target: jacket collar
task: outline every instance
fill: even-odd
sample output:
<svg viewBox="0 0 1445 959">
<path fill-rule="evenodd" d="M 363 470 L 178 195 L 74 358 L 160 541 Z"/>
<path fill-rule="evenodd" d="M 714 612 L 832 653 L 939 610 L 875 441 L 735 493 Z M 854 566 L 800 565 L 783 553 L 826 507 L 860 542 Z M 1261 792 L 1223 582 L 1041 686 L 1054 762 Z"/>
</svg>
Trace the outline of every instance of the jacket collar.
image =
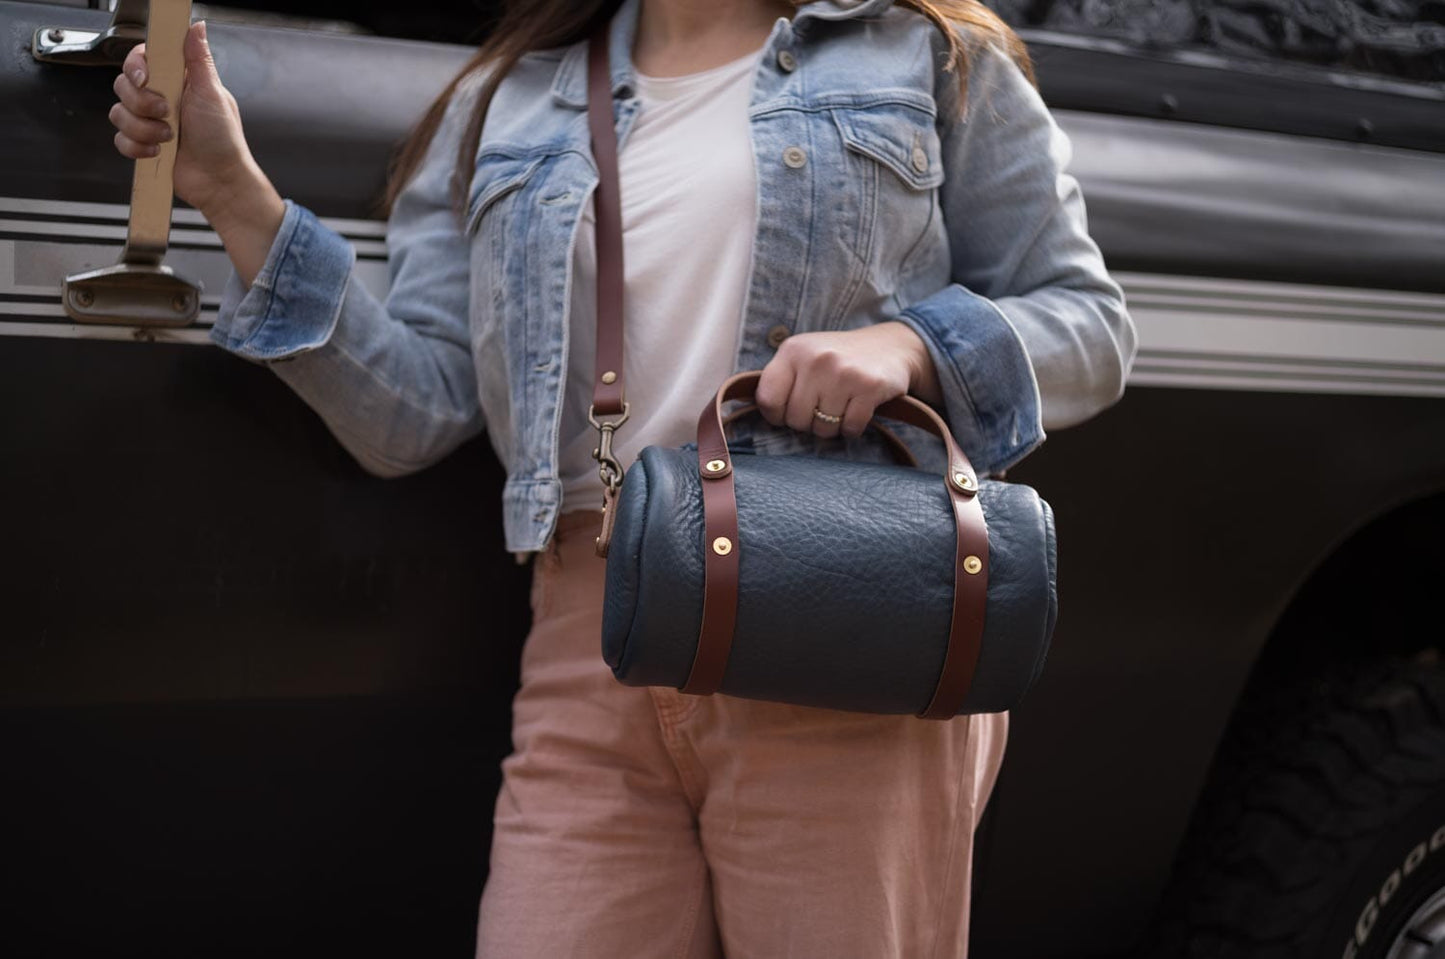
<svg viewBox="0 0 1445 959">
<path fill-rule="evenodd" d="M 611 22 L 609 29 L 609 61 L 613 96 L 628 95 L 635 86 L 635 71 L 630 58 L 641 0 L 624 0 Z M 556 103 L 584 110 L 587 104 L 587 43 L 583 40 L 566 49 L 554 79 L 551 92 Z M 895 0 L 817 0 L 799 7 L 792 20 L 794 29 L 810 19 L 837 21 L 881 15 Z"/>
<path fill-rule="evenodd" d="M 611 20 L 609 28 L 609 64 L 613 95 L 626 95 L 635 85 L 635 73 L 630 56 L 641 0 L 625 0 Z M 588 42 L 584 40 L 567 48 L 554 79 L 551 92 L 554 100 L 560 104 L 584 110 L 587 105 L 587 58 Z"/>
<path fill-rule="evenodd" d="M 893 5 L 894 0 L 820 0 L 800 7 L 792 20 L 795 26 L 808 19 L 839 21 L 865 17 L 878 17 Z"/>
</svg>

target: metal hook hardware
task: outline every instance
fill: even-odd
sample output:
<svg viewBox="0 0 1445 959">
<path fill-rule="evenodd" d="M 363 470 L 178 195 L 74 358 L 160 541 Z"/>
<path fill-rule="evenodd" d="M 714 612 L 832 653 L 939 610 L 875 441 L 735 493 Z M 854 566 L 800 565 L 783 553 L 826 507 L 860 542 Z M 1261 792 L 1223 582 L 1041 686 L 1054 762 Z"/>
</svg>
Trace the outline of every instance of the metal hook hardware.
<svg viewBox="0 0 1445 959">
<path fill-rule="evenodd" d="M 601 531 L 596 541 L 596 552 L 599 557 L 606 557 L 609 549 L 615 517 L 615 507 L 623 477 L 623 468 L 611 450 L 614 432 L 627 421 L 630 415 L 630 404 L 623 402 L 621 415 L 616 420 L 599 420 L 595 412 L 595 406 L 589 407 L 588 418 L 591 425 L 599 431 L 599 442 L 592 455 L 599 465 L 599 474 L 604 485 Z"/>
<path fill-rule="evenodd" d="M 624 470 L 612 451 L 612 441 L 615 431 L 627 421 L 630 415 L 630 404 L 624 402 L 622 414 L 615 420 L 599 420 L 595 414 L 595 408 L 589 406 L 588 419 L 592 426 L 599 431 L 599 445 L 593 451 L 592 455 L 599 465 L 599 475 L 605 487 L 611 492 L 620 487 Z"/>
</svg>

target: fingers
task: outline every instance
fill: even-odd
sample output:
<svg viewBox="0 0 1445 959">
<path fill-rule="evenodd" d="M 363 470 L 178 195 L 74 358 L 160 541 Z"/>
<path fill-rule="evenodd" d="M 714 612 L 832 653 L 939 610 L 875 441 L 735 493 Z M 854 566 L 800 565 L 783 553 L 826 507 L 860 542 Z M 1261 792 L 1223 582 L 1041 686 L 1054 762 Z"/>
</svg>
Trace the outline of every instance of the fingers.
<svg viewBox="0 0 1445 959">
<path fill-rule="evenodd" d="M 788 398 L 783 417 L 784 424 L 795 431 L 811 432 L 815 424 L 813 412 L 818 401 L 817 391 L 804 380 L 804 376 L 801 372 L 796 379 Z"/>
<path fill-rule="evenodd" d="M 849 410 L 861 410 L 865 426 L 871 413 L 871 406 L 857 393 L 863 386 L 857 382 L 843 356 L 829 349 L 817 355 L 810 366 L 809 391 L 816 397 L 812 406 L 808 411 L 811 431 L 822 438 L 834 438 L 844 433 L 844 424 L 848 422 Z"/>
<path fill-rule="evenodd" d="M 795 374 L 794 368 L 787 358 L 780 354 L 767 364 L 763 370 L 754 397 L 756 403 L 765 420 L 775 427 L 784 425 L 790 395 L 792 391 Z"/>
<path fill-rule="evenodd" d="M 800 349 L 790 340 L 784 342 L 771 362 L 765 366 L 754 397 L 765 419 L 774 426 L 784 426 L 799 432 L 814 432 L 823 437 L 837 436 L 839 425 L 813 415 L 815 410 L 839 415 L 847 405 L 848 395 L 836 378 L 837 356 L 828 351 L 817 351 L 811 348 Z"/>
<path fill-rule="evenodd" d="M 816 397 L 809 399 L 808 394 L 796 389 L 790 398 L 785 419 L 787 427 L 799 432 L 816 432 L 827 427 L 826 423 L 814 416 L 814 410 L 818 408 Z"/>
<path fill-rule="evenodd" d="M 810 355 L 802 362 L 789 400 L 786 419 L 787 425 L 794 430 L 813 433 L 825 439 L 838 436 L 842 417 L 849 403 L 852 388 L 842 374 L 843 359 L 835 350 L 825 348 L 808 351 Z"/>
<path fill-rule="evenodd" d="M 811 403 L 816 397 L 811 394 L 803 396 L 809 389 L 808 384 L 799 382 L 800 375 L 808 368 L 803 358 L 786 340 L 773 358 L 764 368 L 754 397 L 765 419 L 773 426 L 784 426 L 803 431 L 811 430 Z M 805 411 L 802 406 L 805 402 L 809 404 Z"/>
<path fill-rule="evenodd" d="M 209 43 L 205 21 L 198 21 L 190 27 L 184 42 L 183 53 L 186 66 L 188 85 L 204 98 L 218 102 L 230 97 L 221 82 Z"/>
<path fill-rule="evenodd" d="M 850 399 L 842 414 L 842 421 L 839 427 L 840 434 L 847 438 L 857 438 L 863 434 L 871 420 L 877 405 L 871 401 L 864 398 L 855 396 Z"/>
<path fill-rule="evenodd" d="M 834 389 L 822 394 L 816 387 L 796 385 L 790 397 L 785 418 L 786 425 L 795 431 L 810 432 L 825 438 L 837 436 L 838 425 L 819 413 L 838 417 L 847 404 L 847 396 L 837 397 Z M 831 394 L 834 398 L 826 398 Z"/>
<path fill-rule="evenodd" d="M 118 151 L 128 158 L 135 159 L 154 157 L 159 153 L 159 144 L 170 140 L 173 135 L 170 125 L 163 120 L 169 113 L 169 107 L 163 97 L 145 87 L 149 79 L 146 69 L 144 44 L 139 44 L 129 53 L 112 86 L 119 102 L 113 105 L 109 113 L 110 122 L 117 128 L 115 143 Z"/>
<path fill-rule="evenodd" d="M 148 71 L 146 57 L 146 43 L 141 43 L 133 47 L 126 57 L 122 65 L 122 74 L 131 80 L 135 87 L 140 88 L 145 87 L 148 80 Z"/>
<path fill-rule="evenodd" d="M 113 139 L 117 150 L 124 156 L 131 159 L 146 159 L 158 156 L 160 149 L 158 145 L 147 143 L 138 143 L 122 133 L 117 133 Z"/>
<path fill-rule="evenodd" d="M 841 423 L 849 402 L 847 398 L 840 400 L 829 400 L 820 398 L 809 412 L 811 433 L 826 439 L 836 438 L 840 433 Z"/>
<path fill-rule="evenodd" d="M 113 84 L 113 89 L 120 103 L 135 116 L 157 119 L 165 118 L 169 112 L 169 106 L 160 94 L 138 85 L 132 75 L 124 72 L 117 76 Z"/>
<path fill-rule="evenodd" d="M 158 148 L 158 144 L 171 140 L 173 135 L 169 125 L 163 121 L 138 117 L 121 103 L 115 103 L 109 113 L 109 119 L 113 126 L 133 144 Z"/>
<path fill-rule="evenodd" d="M 768 422 L 827 438 L 861 436 L 879 404 L 908 391 L 909 377 L 907 357 L 889 337 L 874 327 L 855 331 L 796 334 L 783 343 L 771 362 L 765 366 L 757 393 L 757 401 Z"/>
</svg>

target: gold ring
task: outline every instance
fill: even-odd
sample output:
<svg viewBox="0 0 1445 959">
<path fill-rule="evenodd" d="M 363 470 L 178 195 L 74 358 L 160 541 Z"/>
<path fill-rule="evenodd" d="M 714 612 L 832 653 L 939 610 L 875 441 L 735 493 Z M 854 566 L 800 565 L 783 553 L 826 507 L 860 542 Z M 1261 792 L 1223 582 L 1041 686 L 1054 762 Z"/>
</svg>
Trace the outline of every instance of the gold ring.
<svg viewBox="0 0 1445 959">
<path fill-rule="evenodd" d="M 815 407 L 813 411 L 813 417 L 829 424 L 836 425 L 841 423 L 841 416 L 826 413 Z"/>
</svg>

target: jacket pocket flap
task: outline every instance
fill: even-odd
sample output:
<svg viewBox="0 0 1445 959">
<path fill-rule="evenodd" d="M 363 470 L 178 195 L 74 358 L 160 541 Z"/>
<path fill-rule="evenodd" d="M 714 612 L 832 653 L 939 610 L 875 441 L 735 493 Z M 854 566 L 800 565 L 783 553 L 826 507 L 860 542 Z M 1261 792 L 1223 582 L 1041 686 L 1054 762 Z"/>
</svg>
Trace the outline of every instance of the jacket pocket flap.
<svg viewBox="0 0 1445 959">
<path fill-rule="evenodd" d="M 482 216 L 497 200 L 524 187 L 541 162 L 539 157 L 518 158 L 500 154 L 483 154 L 478 158 L 472 184 L 472 191 L 468 206 L 467 233 L 474 232 Z"/>
<path fill-rule="evenodd" d="M 940 145 L 932 114 L 918 106 L 899 102 L 881 104 L 865 108 L 833 111 L 844 142 L 849 149 L 878 161 L 889 168 L 907 185 L 918 190 L 933 189 L 944 180 Z"/>
</svg>

